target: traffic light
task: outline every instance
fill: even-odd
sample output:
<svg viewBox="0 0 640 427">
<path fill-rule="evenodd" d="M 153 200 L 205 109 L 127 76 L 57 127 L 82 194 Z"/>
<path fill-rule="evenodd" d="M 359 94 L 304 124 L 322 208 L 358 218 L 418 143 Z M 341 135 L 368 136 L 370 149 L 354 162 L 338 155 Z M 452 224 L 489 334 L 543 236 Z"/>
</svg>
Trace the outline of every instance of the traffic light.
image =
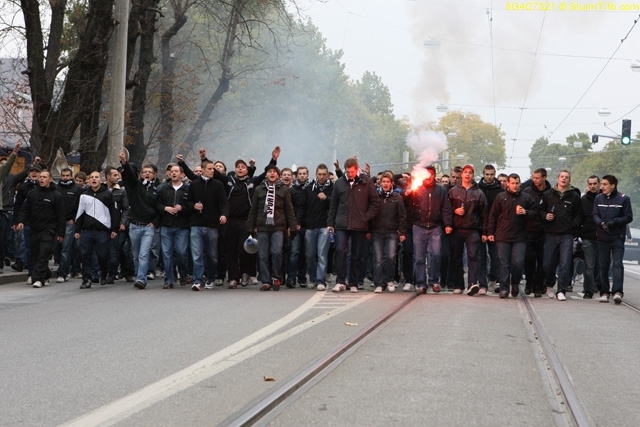
<svg viewBox="0 0 640 427">
<path fill-rule="evenodd" d="M 621 144 L 624 145 L 630 145 L 631 141 L 631 120 L 625 119 L 626 120 L 622 120 L 622 127 Z"/>
<path fill-rule="evenodd" d="M 593 144 L 594 144 L 598 143 L 599 139 L 599 136 L 597 134 L 593 134 L 591 139 Z"/>
</svg>

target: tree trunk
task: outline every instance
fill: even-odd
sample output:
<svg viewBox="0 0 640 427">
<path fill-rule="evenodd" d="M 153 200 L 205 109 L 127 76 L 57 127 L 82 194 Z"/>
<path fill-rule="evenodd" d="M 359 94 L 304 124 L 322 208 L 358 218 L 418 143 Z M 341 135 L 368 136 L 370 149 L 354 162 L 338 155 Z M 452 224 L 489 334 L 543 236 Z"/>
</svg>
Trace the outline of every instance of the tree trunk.
<svg viewBox="0 0 640 427">
<path fill-rule="evenodd" d="M 141 7 L 141 13 L 139 17 L 140 35 L 140 41 L 139 58 L 136 84 L 133 90 L 133 97 L 130 112 L 127 118 L 125 143 L 130 154 L 130 160 L 141 165 L 145 158 L 150 144 L 145 144 L 144 126 L 147 98 L 147 88 L 155 60 L 154 51 L 154 37 L 157 30 L 157 13 L 159 0 L 144 0 Z"/>
</svg>

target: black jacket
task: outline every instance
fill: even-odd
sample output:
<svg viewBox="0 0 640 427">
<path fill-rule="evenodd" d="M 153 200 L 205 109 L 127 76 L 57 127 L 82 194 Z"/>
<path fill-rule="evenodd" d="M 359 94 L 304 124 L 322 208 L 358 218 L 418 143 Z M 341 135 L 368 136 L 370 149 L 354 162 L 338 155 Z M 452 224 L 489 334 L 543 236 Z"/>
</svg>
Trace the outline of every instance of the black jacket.
<svg viewBox="0 0 640 427">
<path fill-rule="evenodd" d="M 29 192 L 34 189 L 39 187 L 39 181 L 37 180 L 34 181 L 27 177 L 25 181 L 21 182 L 17 188 L 15 197 L 13 222 L 16 226 L 19 222 L 19 214 L 21 210 L 22 206 L 26 199 Z"/>
<path fill-rule="evenodd" d="M 633 217 L 631 203 L 629 197 L 615 189 L 609 195 L 599 194 L 595 197 L 593 209 L 593 218 L 595 223 L 598 224 L 597 235 L 597 239 L 603 241 L 615 240 L 620 238 L 624 239 L 626 235 L 626 225 L 633 221 Z M 608 230 L 603 229 L 602 222 L 607 225 Z"/>
<path fill-rule="evenodd" d="M 176 190 L 171 182 L 165 182 L 158 187 L 158 196 L 156 204 L 156 208 L 160 217 L 160 225 L 163 226 L 177 228 L 190 228 L 190 212 L 188 206 L 188 191 L 189 185 L 183 184 Z M 179 204 L 183 209 L 174 215 L 169 213 L 164 210 L 166 206 L 174 207 Z"/>
<path fill-rule="evenodd" d="M 319 186 L 315 180 L 310 183 L 305 189 L 305 221 L 304 221 L 306 228 L 311 229 L 323 228 L 327 227 L 328 214 L 333 190 L 333 182 L 328 179 L 324 186 Z M 327 197 L 323 200 L 317 196 L 322 193 Z"/>
<path fill-rule="evenodd" d="M 574 238 L 578 236 L 582 222 L 582 206 L 580 196 L 576 190 L 572 187 L 561 193 L 556 185 L 543 194 L 540 205 L 539 217 L 542 219 L 545 225 L 545 233 L 558 234 L 573 234 Z M 555 217 L 554 221 L 547 221 L 546 218 L 547 213 L 554 213 Z"/>
<path fill-rule="evenodd" d="M 159 217 L 156 210 L 157 190 L 153 182 L 149 183 L 145 183 L 137 177 L 130 164 L 128 162 L 123 164 L 122 179 L 126 190 L 130 205 L 129 218 L 131 222 L 145 225 L 151 223 L 157 228 L 159 225 Z"/>
<path fill-rule="evenodd" d="M 80 232 L 83 230 L 108 231 L 117 231 L 119 227 L 119 223 L 114 220 L 117 218 L 116 207 L 112 193 L 108 188 L 106 184 L 101 184 L 98 190 L 94 191 L 91 187 L 87 188 L 81 195 L 79 201 L 77 211 L 75 218 L 76 232 Z"/>
<path fill-rule="evenodd" d="M 190 222 L 191 226 L 202 226 L 212 228 L 220 228 L 220 217 L 224 216 L 228 218 L 229 212 L 229 206 L 223 186 L 221 182 L 213 178 L 207 179 L 201 177 L 189 183 L 187 195 L 187 206 L 190 213 Z M 194 210 L 194 205 L 199 202 L 203 203 L 203 211 Z"/>
<path fill-rule="evenodd" d="M 487 232 L 489 236 L 493 235 L 496 242 L 522 243 L 527 241 L 527 230 L 526 226 L 528 221 L 533 220 L 539 217 L 538 210 L 538 206 L 533 198 L 526 192 L 520 191 L 514 194 L 508 190 L 500 192 L 495 199 L 489 215 L 488 221 Z M 526 215 L 520 215 L 516 214 L 516 206 L 521 205 L 526 211 Z"/>
<path fill-rule="evenodd" d="M 452 227 L 453 225 L 452 209 L 447 190 L 434 182 L 434 185 L 430 187 L 422 185 L 412 192 L 409 197 L 411 201 L 411 213 L 413 217 L 413 224 L 428 229 L 439 226 Z"/>
<path fill-rule="evenodd" d="M 302 228 L 306 228 L 306 223 L 305 219 L 306 213 L 306 204 L 305 189 L 309 183 L 308 181 L 304 183 L 299 183 L 296 179 L 289 188 L 289 190 L 291 197 L 297 222 Z"/>
<path fill-rule="evenodd" d="M 372 221 L 371 229 L 373 233 L 397 233 L 402 236 L 406 236 L 407 230 L 406 212 L 402 195 L 392 190 L 387 198 L 384 192 L 380 192 L 380 207 L 377 214 Z"/>
<path fill-rule="evenodd" d="M 500 193 L 504 192 L 504 190 L 497 179 L 490 184 L 485 181 L 482 177 L 478 185 L 478 186 L 483 193 L 484 193 L 487 200 L 488 209 L 491 210 L 493 203 L 495 199 Z"/>
<path fill-rule="evenodd" d="M 129 202 L 127 194 L 125 189 L 116 184 L 115 186 L 111 188 L 116 209 L 115 212 L 116 218 L 115 216 L 114 220 L 117 224 L 125 226 L 125 228 L 128 227 L 129 213 Z"/>
<path fill-rule="evenodd" d="M 486 198 L 484 194 L 479 188 L 474 181 L 468 190 L 461 185 L 457 185 L 449 190 L 449 198 L 451 203 L 452 211 L 464 205 L 465 210 L 463 216 L 453 214 L 453 225 L 454 231 L 459 230 L 466 230 L 473 229 L 481 231 L 482 235 L 486 235 L 486 221 L 489 213 Z"/>
<path fill-rule="evenodd" d="M 533 239 L 540 238 L 544 233 L 546 220 L 545 220 L 539 216 L 538 217 L 527 221 L 527 233 L 530 240 Z M 525 188 L 521 186 L 521 191 L 522 191 L 530 195 L 534 200 L 538 206 L 538 208 L 541 203 L 543 194 L 547 191 L 551 189 L 551 185 L 545 180 L 545 188 L 542 190 L 538 189 L 535 185 L 532 184 Z"/>
<path fill-rule="evenodd" d="M 337 229 L 360 231 L 368 231 L 369 223 L 376 215 L 379 209 L 380 200 L 374 184 L 368 176 L 361 174 L 356 177 L 352 186 L 345 174 L 335 182 L 331 200 L 328 221 L 328 225 Z"/>
<path fill-rule="evenodd" d="M 596 240 L 596 233 L 598 226 L 593 218 L 593 209 L 595 198 L 599 192 L 597 193 L 586 192 L 582 197 L 581 200 L 583 216 L 582 223 L 581 232 L 580 234 L 583 239 L 588 240 Z"/>
<path fill-rule="evenodd" d="M 48 187 L 44 187 L 38 186 L 28 193 L 21 207 L 16 223 L 30 224 L 32 230 L 37 231 L 49 230 L 55 233 L 59 237 L 64 237 L 66 229 L 65 221 L 63 200 L 61 195 L 56 189 L 53 183 Z"/>
<path fill-rule="evenodd" d="M 67 182 L 59 181 L 56 187 L 63 197 L 64 204 L 65 208 L 65 219 L 67 222 L 71 220 L 75 220 L 76 215 L 78 208 L 79 201 L 80 197 L 83 192 L 83 188 L 77 185 L 73 179 Z"/>
</svg>

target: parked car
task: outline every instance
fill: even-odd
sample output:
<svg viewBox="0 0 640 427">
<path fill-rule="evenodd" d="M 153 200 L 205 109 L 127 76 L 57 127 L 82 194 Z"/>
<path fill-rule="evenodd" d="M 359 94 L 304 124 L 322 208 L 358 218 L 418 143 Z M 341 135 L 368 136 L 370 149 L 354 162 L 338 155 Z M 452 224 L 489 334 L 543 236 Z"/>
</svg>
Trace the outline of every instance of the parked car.
<svg viewBox="0 0 640 427">
<path fill-rule="evenodd" d="M 628 237 L 625 241 L 625 247 L 624 260 L 634 262 L 640 264 L 640 229 L 636 228 L 630 228 L 631 238 L 629 241 Z"/>
</svg>

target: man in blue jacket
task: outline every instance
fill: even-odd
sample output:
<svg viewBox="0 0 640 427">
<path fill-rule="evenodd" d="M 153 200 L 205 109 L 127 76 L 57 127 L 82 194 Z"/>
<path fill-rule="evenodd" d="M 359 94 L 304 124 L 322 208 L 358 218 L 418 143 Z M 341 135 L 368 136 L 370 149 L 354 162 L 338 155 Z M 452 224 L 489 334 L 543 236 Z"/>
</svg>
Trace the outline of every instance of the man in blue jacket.
<svg viewBox="0 0 640 427">
<path fill-rule="evenodd" d="M 593 218 L 598 227 L 596 234 L 597 238 L 600 273 L 600 291 L 601 295 L 600 302 L 609 302 L 610 289 L 614 294 L 613 299 L 616 304 L 621 304 L 623 296 L 623 289 L 624 269 L 622 260 L 624 255 L 624 244 L 626 233 L 626 225 L 633 221 L 633 217 L 631 203 L 629 197 L 617 190 L 618 180 L 614 175 L 605 175 L 601 181 L 602 193 L 595 197 L 593 209 Z M 613 286 L 611 290 L 608 279 L 608 269 L 611 261 L 613 269 Z"/>
</svg>

